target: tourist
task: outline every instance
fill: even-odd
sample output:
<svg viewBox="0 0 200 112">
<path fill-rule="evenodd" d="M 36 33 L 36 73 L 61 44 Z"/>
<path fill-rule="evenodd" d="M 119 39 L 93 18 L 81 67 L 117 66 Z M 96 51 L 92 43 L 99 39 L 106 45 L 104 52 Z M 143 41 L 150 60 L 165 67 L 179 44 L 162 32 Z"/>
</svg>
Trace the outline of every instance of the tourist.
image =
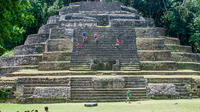
<svg viewBox="0 0 200 112">
<path fill-rule="evenodd" d="M 96 34 L 95 32 L 94 37 L 95 42 L 97 42 L 98 38 L 97 33 Z"/>
<path fill-rule="evenodd" d="M 115 48 L 119 48 L 120 43 L 118 38 L 115 45 Z"/>
<path fill-rule="evenodd" d="M 48 107 L 45 107 L 45 112 L 49 112 L 48 109 Z"/>
<path fill-rule="evenodd" d="M 87 39 L 86 32 L 83 32 L 82 35 L 83 41 L 84 43 Z"/>
<path fill-rule="evenodd" d="M 127 96 L 126 102 L 131 103 L 130 100 L 130 96 L 131 94 L 129 88 L 126 92 L 126 96 Z"/>
<path fill-rule="evenodd" d="M 79 43 L 75 46 L 78 48 L 80 48 L 80 44 Z"/>
</svg>

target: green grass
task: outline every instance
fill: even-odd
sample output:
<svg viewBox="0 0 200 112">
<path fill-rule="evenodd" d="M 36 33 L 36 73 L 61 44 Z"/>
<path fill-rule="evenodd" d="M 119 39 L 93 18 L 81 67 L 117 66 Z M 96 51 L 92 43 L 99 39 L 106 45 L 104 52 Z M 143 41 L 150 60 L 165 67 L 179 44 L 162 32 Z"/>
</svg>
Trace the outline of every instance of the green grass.
<svg viewBox="0 0 200 112">
<path fill-rule="evenodd" d="M 13 50 L 6 51 L 2 56 L 12 56 L 14 52 L 14 48 Z"/>
<path fill-rule="evenodd" d="M 1 112 L 17 112 L 15 111 L 23 112 L 27 110 L 38 109 L 39 111 L 40 112 L 44 112 L 44 107 L 47 106 L 49 107 L 49 111 L 52 112 L 200 112 L 200 99 L 182 99 L 180 100 L 157 100 L 139 101 L 133 102 L 130 104 L 122 102 L 112 103 L 99 103 L 97 107 L 84 107 L 84 103 L 72 103 L 52 104 L 0 104 L 0 108 Z"/>
</svg>

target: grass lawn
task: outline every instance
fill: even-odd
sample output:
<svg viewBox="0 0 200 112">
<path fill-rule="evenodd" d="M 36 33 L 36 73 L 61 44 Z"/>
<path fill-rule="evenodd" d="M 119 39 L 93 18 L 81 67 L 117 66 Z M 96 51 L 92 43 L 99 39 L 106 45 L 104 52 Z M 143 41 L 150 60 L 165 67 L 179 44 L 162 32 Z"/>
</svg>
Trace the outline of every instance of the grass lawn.
<svg viewBox="0 0 200 112">
<path fill-rule="evenodd" d="M 0 108 L 1 112 L 17 112 L 15 111 L 23 112 L 27 110 L 38 109 L 39 111 L 40 112 L 44 112 L 44 107 L 47 106 L 49 107 L 49 111 L 52 112 L 200 112 L 200 99 L 182 99 L 178 100 L 155 100 L 139 101 L 133 102 L 130 104 L 122 102 L 110 103 L 98 103 L 98 106 L 96 107 L 84 107 L 84 103 L 72 103 L 52 104 L 0 104 Z"/>
</svg>

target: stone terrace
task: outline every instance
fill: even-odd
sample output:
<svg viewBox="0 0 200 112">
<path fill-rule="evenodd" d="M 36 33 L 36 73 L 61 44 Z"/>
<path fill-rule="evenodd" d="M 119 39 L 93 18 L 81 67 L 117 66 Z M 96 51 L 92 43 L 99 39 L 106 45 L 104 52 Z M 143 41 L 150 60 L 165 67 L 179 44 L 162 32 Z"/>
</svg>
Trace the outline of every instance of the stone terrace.
<svg viewBox="0 0 200 112">
<path fill-rule="evenodd" d="M 129 88 L 134 95 L 134 100 L 153 98 L 187 98 L 194 97 L 194 93 L 190 90 L 196 90 L 195 95 L 200 93 L 199 83 L 194 79 L 200 75 L 200 54 L 196 53 L 192 53 L 192 47 L 180 45 L 180 39 L 165 36 L 165 29 L 155 27 L 153 19 L 141 17 L 134 8 L 127 7 L 120 3 L 116 2 L 79 2 L 81 3 L 71 4 L 61 9 L 58 15 L 50 17 L 46 25 L 41 26 L 37 34 L 33 34 L 28 36 L 24 44 L 15 48 L 13 56 L 5 57 L 0 57 L 0 64 L 1 68 L 0 75 L 0 88 L 5 88 L 15 93 L 16 101 L 27 103 L 41 103 L 74 101 L 78 102 L 89 101 L 122 101 L 126 98 L 125 93 Z M 86 32 L 88 39 L 84 43 L 81 36 L 82 32 Z M 120 47 L 115 49 L 114 45 L 119 38 L 120 43 Z M 94 33 L 98 33 L 98 41 L 94 42 Z M 80 49 L 76 48 L 77 43 L 80 43 Z"/>
</svg>

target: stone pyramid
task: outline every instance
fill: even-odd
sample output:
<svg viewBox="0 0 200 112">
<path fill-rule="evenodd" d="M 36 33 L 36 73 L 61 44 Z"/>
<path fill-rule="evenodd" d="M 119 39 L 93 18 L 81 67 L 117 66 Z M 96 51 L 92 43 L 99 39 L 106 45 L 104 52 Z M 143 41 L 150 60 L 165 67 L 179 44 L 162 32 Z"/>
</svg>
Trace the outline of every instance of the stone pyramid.
<svg viewBox="0 0 200 112">
<path fill-rule="evenodd" d="M 33 34 L 28 36 L 24 44 L 15 48 L 14 52 L 14 56 L 0 58 L 1 74 L 10 77 L 18 76 L 11 81 L 7 79 L 2 85 L 8 84 L 11 87 L 17 87 L 17 93 L 21 93 L 20 98 L 24 98 L 23 102 L 29 102 L 30 99 L 39 98 L 53 97 L 57 97 L 52 102 L 61 102 L 67 97 L 74 101 L 92 101 L 96 100 L 107 101 L 120 101 L 126 98 L 124 95 L 124 91 L 131 87 L 131 91 L 138 95 L 135 99 L 147 98 L 147 90 L 146 90 L 148 83 L 175 83 L 175 85 L 166 85 L 172 88 L 182 88 L 186 91 L 183 82 L 189 83 L 191 78 L 175 78 L 169 79 L 165 78 L 157 80 L 158 79 L 147 79 L 142 76 L 123 76 L 111 78 L 95 78 L 91 76 L 85 77 L 83 78 L 81 75 L 127 75 L 157 75 L 155 74 L 164 75 L 199 75 L 200 67 L 200 54 L 192 53 L 191 47 L 180 45 L 179 39 L 165 36 L 165 30 L 162 28 L 155 27 L 153 19 L 141 17 L 134 8 L 127 7 L 118 2 L 82 2 L 78 3 L 73 3 L 66 7 L 64 7 L 60 10 L 59 15 L 50 17 L 46 25 L 41 26 L 37 34 Z M 188 96 L 188 94 L 182 94 L 179 90 L 175 91 L 175 95 L 184 96 Z M 87 36 L 87 40 L 83 41 L 82 32 L 86 32 Z M 50 79 L 39 77 L 41 76 L 58 76 L 55 78 L 50 78 Z M 117 48 L 115 45 L 117 38 L 121 44 Z M 93 35 L 96 33 L 98 35 L 98 39 L 96 42 Z M 80 77 L 67 77 L 67 75 L 80 75 Z M 37 76 L 37 78 L 31 78 L 28 76 Z M 80 44 L 80 48 L 76 48 L 78 43 Z M 89 96 L 89 94 L 94 94 L 94 97 Z M 81 93 L 85 93 L 84 95 L 80 96 Z M 190 70 L 188 71 L 179 71 L 181 70 Z M 23 72 L 16 73 L 21 70 Z M 22 87 L 23 92 L 20 91 Z M 24 85 L 22 86 L 16 86 L 17 85 Z M 64 78 L 60 76 L 65 76 Z M 108 93 L 109 95 L 105 97 Z"/>
</svg>

